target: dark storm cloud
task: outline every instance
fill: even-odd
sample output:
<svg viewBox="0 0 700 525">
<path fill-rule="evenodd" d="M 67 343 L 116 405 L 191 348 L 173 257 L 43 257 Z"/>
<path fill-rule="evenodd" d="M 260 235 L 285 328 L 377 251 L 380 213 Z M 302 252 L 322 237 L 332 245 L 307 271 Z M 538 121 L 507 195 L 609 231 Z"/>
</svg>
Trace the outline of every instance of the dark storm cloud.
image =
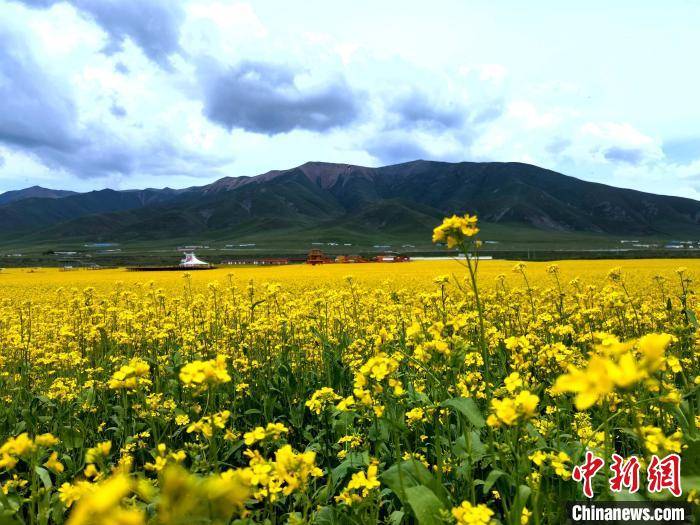
<svg viewBox="0 0 700 525">
<path fill-rule="evenodd" d="M 29 155 L 51 169 L 67 171 L 81 178 L 98 177 L 116 173 L 120 174 L 145 173 L 166 175 L 205 174 L 232 159 L 183 151 L 175 138 L 164 135 L 135 141 L 121 137 L 99 123 L 86 125 L 79 122 L 77 112 L 68 87 L 48 75 L 35 58 L 20 36 L 0 29 L 0 144 Z M 122 109 L 115 105 L 112 110 L 119 114 Z"/>
<path fill-rule="evenodd" d="M 76 110 L 68 91 L 54 79 L 48 77 L 19 36 L 0 29 L 0 142 L 20 148 L 32 150 L 75 151 L 79 146 L 79 141 L 74 131 L 76 116 Z"/>
<path fill-rule="evenodd" d="M 391 164 L 423 159 L 451 161 L 461 161 L 469 147 L 482 132 L 484 125 L 500 117 L 503 112 L 503 102 L 499 99 L 476 102 L 469 106 L 463 102 L 430 94 L 415 88 L 383 102 L 387 116 L 376 135 L 362 143 L 362 147 L 372 156 L 383 164 Z M 453 146 L 439 154 L 431 153 L 430 140 L 425 137 L 432 137 L 438 141 L 447 141 Z"/>
<path fill-rule="evenodd" d="M 63 0 L 15 0 L 30 7 L 35 8 L 46 8 L 51 6 L 54 4 L 58 3 Z"/>
<path fill-rule="evenodd" d="M 692 162 L 700 159 L 700 137 L 688 137 L 690 138 L 675 139 L 664 142 L 663 147 L 663 152 L 666 157 L 673 162 L 683 164 Z"/>
<path fill-rule="evenodd" d="M 477 110 L 470 121 L 475 124 L 482 124 L 490 122 L 497 119 L 503 114 L 504 106 L 502 101 L 495 101 Z"/>
<path fill-rule="evenodd" d="M 180 51 L 179 40 L 180 28 L 185 16 L 181 1 L 165 0 L 66 0 L 78 9 L 80 13 L 96 22 L 108 35 L 109 41 L 104 51 L 108 54 L 120 51 L 126 39 L 130 39 L 153 61 L 164 67 L 169 67 L 169 56 Z M 15 0 L 33 8 L 47 8 L 61 0 Z"/>
<path fill-rule="evenodd" d="M 182 175 L 209 176 L 218 168 L 232 159 L 185 151 L 168 137 L 144 138 L 138 141 L 134 141 L 111 134 L 100 127 L 92 127 L 83 131 L 84 135 L 91 139 L 84 142 L 78 152 L 64 151 L 42 152 L 41 160 L 51 168 L 59 168 L 70 172 L 80 178 L 87 179 L 114 174 L 129 175 L 141 173 L 147 173 L 151 175 Z"/>
<path fill-rule="evenodd" d="M 553 155 L 558 155 L 565 151 L 571 144 L 571 140 L 564 138 L 556 138 L 549 143 L 546 147 L 547 152 Z"/>
<path fill-rule="evenodd" d="M 116 117 L 121 118 L 125 117 L 127 114 L 127 112 L 125 108 L 115 103 L 110 108 L 110 113 Z"/>
<path fill-rule="evenodd" d="M 359 114 L 362 95 L 352 90 L 343 77 L 334 78 L 323 86 L 303 89 L 294 82 L 298 72 L 289 67 L 260 62 L 244 62 L 227 70 L 211 65 L 201 74 L 205 102 L 204 113 L 211 120 L 230 130 L 236 128 L 269 135 L 284 133 L 297 129 L 323 131 L 347 125 L 356 120 Z"/>
<path fill-rule="evenodd" d="M 110 41 L 105 51 L 109 53 L 119 51 L 127 38 L 132 40 L 152 60 L 162 66 L 169 66 L 169 56 L 180 51 L 179 41 L 180 27 L 184 19 L 184 13 L 181 2 L 169 0 L 70 0 L 78 9 L 95 20 L 109 36 Z"/>
<path fill-rule="evenodd" d="M 128 74 L 130 71 L 126 65 L 121 62 L 118 62 L 115 66 L 115 71 L 122 74 Z"/>
<path fill-rule="evenodd" d="M 604 151 L 604 157 L 608 160 L 616 162 L 622 162 L 634 165 L 640 164 L 644 159 L 644 151 L 640 149 L 634 148 L 610 147 Z"/>
<path fill-rule="evenodd" d="M 430 158 L 430 154 L 419 142 L 404 134 L 382 134 L 368 141 L 364 144 L 364 149 L 383 164 L 394 164 L 421 159 L 425 159 Z"/>
<path fill-rule="evenodd" d="M 417 125 L 445 128 L 457 128 L 463 126 L 469 115 L 468 111 L 463 107 L 454 103 L 439 104 L 429 99 L 424 93 L 417 91 L 412 92 L 399 98 L 388 104 L 388 109 L 399 117 L 399 125 L 403 127 Z"/>
<path fill-rule="evenodd" d="M 387 110 L 396 117 L 395 122 L 389 126 L 401 129 L 419 127 L 440 130 L 446 130 L 451 129 L 458 130 L 463 128 L 487 123 L 496 119 L 503 114 L 503 104 L 499 100 L 482 103 L 469 107 L 462 103 L 451 100 L 442 100 L 430 97 L 424 92 L 417 90 L 413 90 L 387 102 Z"/>
</svg>

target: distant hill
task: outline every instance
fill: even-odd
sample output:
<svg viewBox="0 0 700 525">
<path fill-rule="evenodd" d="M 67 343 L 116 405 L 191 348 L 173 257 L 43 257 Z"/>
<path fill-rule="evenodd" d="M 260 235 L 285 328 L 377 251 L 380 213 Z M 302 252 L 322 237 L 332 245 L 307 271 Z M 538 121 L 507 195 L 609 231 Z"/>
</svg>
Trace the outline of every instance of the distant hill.
<svg viewBox="0 0 700 525">
<path fill-rule="evenodd" d="M 156 190 L 118 191 L 106 189 L 84 193 L 77 193 L 59 198 L 50 198 L 32 197 L 14 201 L 0 207 L 0 224 L 3 224 L 3 232 L 5 236 L 16 234 L 40 234 L 45 228 L 50 227 L 55 230 L 60 230 L 63 224 L 72 220 L 91 216 L 98 217 L 107 213 L 122 212 L 144 207 L 155 207 L 180 194 L 180 190 Z"/>
<path fill-rule="evenodd" d="M 700 202 L 691 199 L 657 195 L 588 182 L 524 163 L 492 163 L 415 161 L 381 168 L 314 162 L 286 170 L 273 171 L 253 177 L 227 177 L 208 185 L 181 190 L 157 189 L 126 191 L 103 190 L 53 199 L 34 197 L 0 205 L 0 222 L 4 227 L 0 236 L 5 240 L 26 236 L 30 239 L 140 240 L 182 238 L 240 238 L 269 235 L 308 237 L 350 232 L 371 237 L 424 239 L 443 216 L 454 213 L 475 212 L 483 223 L 519 228 L 524 232 L 564 232 L 624 236 L 665 236 L 700 239 Z"/>
<path fill-rule="evenodd" d="M 0 206 L 25 199 L 30 198 L 60 198 L 76 194 L 76 192 L 65 190 L 55 190 L 46 188 L 39 186 L 33 186 L 24 189 L 9 191 L 0 194 Z"/>
</svg>

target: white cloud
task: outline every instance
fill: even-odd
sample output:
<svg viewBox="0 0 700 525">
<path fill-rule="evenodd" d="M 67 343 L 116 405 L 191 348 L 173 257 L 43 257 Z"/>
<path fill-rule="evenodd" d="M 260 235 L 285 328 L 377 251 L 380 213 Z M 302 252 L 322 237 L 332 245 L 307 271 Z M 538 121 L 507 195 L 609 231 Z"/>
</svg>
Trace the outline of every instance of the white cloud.
<svg viewBox="0 0 700 525">
<path fill-rule="evenodd" d="M 25 65 L 34 64 L 47 80 L 42 87 L 45 101 L 64 101 L 47 105 L 42 129 L 53 129 L 76 148 L 75 152 L 42 152 L 7 141 L 0 143 L 0 190 L 37 183 L 83 189 L 100 186 L 187 185 L 226 175 L 252 174 L 314 160 L 378 164 L 418 156 L 448 160 L 522 160 L 581 177 L 677 194 L 700 185 L 700 158 L 681 165 L 664 156 L 662 145 L 668 131 L 650 106 L 627 114 L 603 95 L 626 78 L 622 70 L 616 78 L 602 78 L 569 69 L 572 58 L 565 53 L 559 63 L 556 51 L 536 54 L 530 43 L 511 40 L 508 33 L 490 35 L 477 27 L 466 37 L 448 24 L 436 24 L 435 12 L 406 5 L 402 13 L 374 4 L 362 4 L 374 17 L 364 16 L 360 4 L 352 12 L 330 5 L 320 11 L 302 4 L 292 13 L 266 3 L 214 0 L 183 0 L 163 34 L 164 45 L 137 20 L 116 17 L 117 24 L 91 0 L 65 0 L 45 9 L 24 7 L 18 0 L 0 0 L 0 27 L 22 36 L 27 52 Z M 267 87 L 275 95 L 276 107 L 253 89 L 234 97 L 224 82 L 219 115 L 226 127 L 212 121 L 201 76 L 208 65 L 225 72 L 246 63 L 269 65 Z M 161 0 L 140 0 L 159 13 L 171 5 Z M 473 19 L 460 7 L 450 21 L 457 24 Z M 286 67 L 294 79 L 288 82 L 273 82 Z M 413 29 L 400 30 L 390 24 L 397 16 Z M 426 17 L 421 35 L 410 24 Z M 688 117 L 672 123 L 692 127 L 691 109 Z M 24 126 L 31 115 L 25 111 L 19 120 Z M 251 114 L 252 99 L 260 104 Z"/>
<path fill-rule="evenodd" d="M 506 78 L 507 74 L 507 69 L 503 65 L 497 64 L 486 64 L 479 67 L 479 76 L 481 80 L 498 82 L 502 82 Z"/>
<path fill-rule="evenodd" d="M 239 56 L 268 37 L 269 31 L 256 14 L 250 4 L 244 3 L 230 3 L 196 1 L 186 5 L 186 18 L 183 25 L 180 40 L 183 47 L 191 56 L 208 55 L 229 58 Z"/>
<path fill-rule="evenodd" d="M 611 122 L 599 123 L 587 122 L 581 126 L 581 134 L 595 137 L 609 143 L 632 147 L 643 147 L 655 143 L 652 138 L 644 134 L 627 123 L 617 123 Z"/>
<path fill-rule="evenodd" d="M 514 119 L 521 120 L 526 128 L 549 128 L 560 122 L 560 117 L 554 113 L 546 111 L 542 112 L 537 109 L 533 103 L 521 100 L 511 102 L 508 106 L 508 115 Z"/>
<path fill-rule="evenodd" d="M 600 163 L 624 163 L 633 165 L 661 161 L 664 157 L 661 143 L 638 130 L 628 123 L 605 122 L 601 123 L 586 122 L 580 128 L 578 134 L 579 138 L 578 145 L 581 149 L 585 148 L 592 161 Z"/>
<path fill-rule="evenodd" d="M 334 46 L 334 50 L 337 52 L 341 59 L 344 64 L 348 64 L 353 58 L 357 52 L 360 48 L 360 45 L 358 43 L 350 42 L 340 43 Z"/>
</svg>

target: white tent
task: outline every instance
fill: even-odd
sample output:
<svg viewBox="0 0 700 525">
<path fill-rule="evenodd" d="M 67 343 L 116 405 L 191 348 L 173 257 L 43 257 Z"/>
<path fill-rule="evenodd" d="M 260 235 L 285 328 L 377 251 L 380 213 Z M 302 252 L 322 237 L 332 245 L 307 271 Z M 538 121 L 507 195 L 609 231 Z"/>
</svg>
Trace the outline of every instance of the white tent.
<svg viewBox="0 0 700 525">
<path fill-rule="evenodd" d="M 209 266 L 209 263 L 199 260 L 193 252 L 188 253 L 184 253 L 184 257 L 180 263 L 180 267 L 192 267 Z"/>
</svg>

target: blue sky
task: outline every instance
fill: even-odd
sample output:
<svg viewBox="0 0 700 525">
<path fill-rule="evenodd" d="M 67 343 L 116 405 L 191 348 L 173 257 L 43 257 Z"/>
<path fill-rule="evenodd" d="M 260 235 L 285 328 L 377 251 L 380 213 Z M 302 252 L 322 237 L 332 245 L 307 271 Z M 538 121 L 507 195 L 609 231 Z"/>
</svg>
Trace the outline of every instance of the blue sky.
<svg viewBox="0 0 700 525">
<path fill-rule="evenodd" d="M 375 1 L 289 1 L 239 2 L 200 0 L 0 0 L 0 192 L 36 184 L 78 190 L 201 185 L 223 176 L 251 175 L 316 160 L 377 166 L 421 158 L 452 161 L 518 161 L 529 162 L 584 179 L 653 192 L 700 198 L 700 69 L 696 65 L 700 44 L 700 3 L 692 1 L 583 2 Z"/>
</svg>

